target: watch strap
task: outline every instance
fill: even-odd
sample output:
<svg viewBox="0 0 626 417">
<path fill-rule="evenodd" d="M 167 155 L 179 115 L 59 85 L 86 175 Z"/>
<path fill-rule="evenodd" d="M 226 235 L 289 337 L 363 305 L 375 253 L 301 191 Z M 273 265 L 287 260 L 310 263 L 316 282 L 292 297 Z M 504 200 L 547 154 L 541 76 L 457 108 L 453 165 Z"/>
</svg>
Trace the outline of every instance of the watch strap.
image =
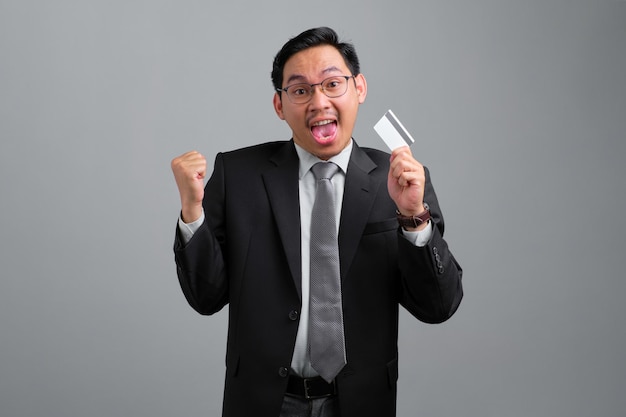
<svg viewBox="0 0 626 417">
<path fill-rule="evenodd" d="M 417 215 L 411 216 L 405 216 L 401 214 L 398 210 L 396 210 L 397 218 L 399 225 L 404 228 L 416 228 L 423 224 L 427 222 L 431 219 L 431 214 L 428 206 L 425 204 L 425 210 Z"/>
</svg>

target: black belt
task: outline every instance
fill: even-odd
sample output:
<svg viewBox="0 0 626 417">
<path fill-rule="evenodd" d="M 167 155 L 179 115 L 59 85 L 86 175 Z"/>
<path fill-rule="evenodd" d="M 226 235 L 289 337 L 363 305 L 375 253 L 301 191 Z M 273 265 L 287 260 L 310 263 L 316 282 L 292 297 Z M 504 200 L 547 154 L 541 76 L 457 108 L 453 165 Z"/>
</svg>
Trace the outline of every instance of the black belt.
<svg viewBox="0 0 626 417">
<path fill-rule="evenodd" d="M 327 397 L 336 395 L 336 387 L 334 381 L 329 384 L 322 377 L 306 378 L 302 378 L 295 375 L 290 375 L 289 377 L 286 394 L 307 399 L 314 399 Z"/>
</svg>

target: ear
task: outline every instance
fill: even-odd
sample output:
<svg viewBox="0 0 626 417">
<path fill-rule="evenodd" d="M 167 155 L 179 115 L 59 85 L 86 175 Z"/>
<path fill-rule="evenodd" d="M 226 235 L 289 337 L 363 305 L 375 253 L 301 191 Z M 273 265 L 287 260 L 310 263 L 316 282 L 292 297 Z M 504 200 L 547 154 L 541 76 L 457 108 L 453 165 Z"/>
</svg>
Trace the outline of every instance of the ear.
<svg viewBox="0 0 626 417">
<path fill-rule="evenodd" d="M 274 109 L 276 113 L 281 120 L 285 120 L 282 107 L 282 101 L 281 97 L 277 91 L 274 95 L 273 99 L 273 103 Z"/>
<path fill-rule="evenodd" d="M 362 104 L 365 100 L 367 93 L 367 83 L 365 78 L 363 74 L 358 74 L 355 78 L 356 87 L 359 104 Z"/>
</svg>

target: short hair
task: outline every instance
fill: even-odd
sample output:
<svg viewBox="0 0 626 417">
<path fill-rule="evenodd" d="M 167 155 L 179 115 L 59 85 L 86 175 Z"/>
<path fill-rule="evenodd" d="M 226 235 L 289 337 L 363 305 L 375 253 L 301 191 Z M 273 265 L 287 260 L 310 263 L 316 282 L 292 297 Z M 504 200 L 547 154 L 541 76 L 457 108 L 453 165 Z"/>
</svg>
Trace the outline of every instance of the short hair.
<svg viewBox="0 0 626 417">
<path fill-rule="evenodd" d="M 351 43 L 339 42 L 337 33 L 333 29 L 326 27 L 320 27 L 307 30 L 286 42 L 274 58 L 271 76 L 272 82 L 275 89 L 282 88 L 284 66 L 289 59 L 297 53 L 312 47 L 325 45 L 334 46 L 342 56 L 346 64 L 352 75 L 356 75 L 360 74 L 360 67 L 358 58 L 355 48 Z"/>
</svg>

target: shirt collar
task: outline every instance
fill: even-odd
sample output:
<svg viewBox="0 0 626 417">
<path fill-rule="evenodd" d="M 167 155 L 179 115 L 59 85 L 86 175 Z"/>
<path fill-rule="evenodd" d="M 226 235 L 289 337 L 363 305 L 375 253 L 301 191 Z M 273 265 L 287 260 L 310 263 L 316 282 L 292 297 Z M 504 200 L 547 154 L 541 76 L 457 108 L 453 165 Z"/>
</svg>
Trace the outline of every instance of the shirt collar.
<svg viewBox="0 0 626 417">
<path fill-rule="evenodd" d="M 295 148 L 299 158 L 299 179 L 301 179 L 310 169 L 316 162 L 324 162 L 316 156 L 310 153 L 294 142 Z M 338 154 L 330 158 L 329 161 L 334 163 L 339 166 L 343 173 L 346 174 L 354 141 L 351 139 L 346 147 Z"/>
</svg>

